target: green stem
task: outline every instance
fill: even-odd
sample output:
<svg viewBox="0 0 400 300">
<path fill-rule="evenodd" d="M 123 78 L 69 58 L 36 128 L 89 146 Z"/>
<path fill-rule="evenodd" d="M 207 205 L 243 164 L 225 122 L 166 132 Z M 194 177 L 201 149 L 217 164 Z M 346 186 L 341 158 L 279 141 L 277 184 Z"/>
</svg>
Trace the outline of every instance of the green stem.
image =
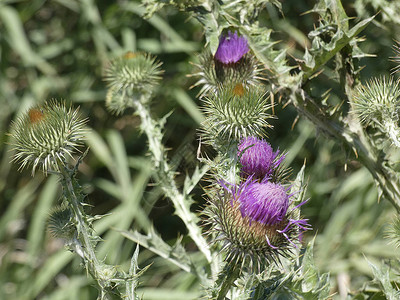
<svg viewBox="0 0 400 300">
<path fill-rule="evenodd" d="M 76 251 L 83 259 L 88 271 L 97 282 L 100 288 L 101 295 L 100 299 L 113 299 L 112 292 L 107 279 L 101 278 L 99 272 L 104 264 L 99 262 L 96 256 L 91 236 L 89 225 L 86 220 L 83 210 L 83 208 L 75 191 L 71 171 L 67 170 L 65 166 L 61 166 L 60 171 L 62 179 L 62 184 L 67 194 L 67 199 L 74 213 L 77 224 L 76 226 L 77 234 L 77 242 L 75 242 Z"/>
<path fill-rule="evenodd" d="M 232 287 L 235 281 L 240 275 L 240 268 L 235 264 L 229 264 L 229 263 L 225 265 L 224 270 L 220 273 L 216 282 L 216 286 L 217 286 L 213 291 L 212 295 L 212 299 L 221 300 L 225 300 L 225 297 L 229 291 Z"/>
<path fill-rule="evenodd" d="M 156 168 L 156 179 L 161 185 L 166 195 L 173 203 L 177 214 L 185 224 L 192 239 L 211 265 L 213 274 L 215 274 L 218 267 L 213 261 L 210 249 L 208 244 L 201 234 L 201 230 L 197 224 L 197 216 L 190 211 L 187 201 L 189 201 L 186 196 L 179 191 L 174 180 L 174 172 L 168 164 L 163 144 L 162 143 L 162 135 L 160 123 L 156 122 L 150 115 L 149 108 L 139 101 L 135 101 L 135 108 L 141 119 L 141 128 L 146 134 L 148 138 L 149 148 L 153 156 L 155 168 Z"/>
</svg>

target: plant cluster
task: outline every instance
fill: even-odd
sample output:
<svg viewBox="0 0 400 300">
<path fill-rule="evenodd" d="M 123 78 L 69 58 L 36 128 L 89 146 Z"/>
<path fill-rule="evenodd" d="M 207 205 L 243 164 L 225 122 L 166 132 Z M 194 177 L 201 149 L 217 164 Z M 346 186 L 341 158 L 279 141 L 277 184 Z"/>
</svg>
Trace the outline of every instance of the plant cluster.
<svg viewBox="0 0 400 300">
<path fill-rule="evenodd" d="M 356 1 L 353 8 L 360 18 L 354 20 L 340 1 L 320 0 L 308 12 L 318 16 L 318 21 L 303 39 L 309 44 L 301 51 L 280 48 L 270 23 L 262 24 L 264 13 L 269 12 L 279 27 L 284 3 L 275 0 L 227 1 L 163 1 L 145 0 L 142 7 L 132 4 L 120 4 L 127 11 L 136 11 L 159 27 L 167 27 L 156 14 L 173 7 L 184 11 L 200 24 L 205 36 L 206 46 L 197 57 L 193 72 L 187 76 L 196 80 L 192 87 L 198 90 L 199 108 L 186 104 L 186 110 L 195 107 L 197 112 L 190 112 L 200 123 L 195 137 L 198 141 L 196 166 L 185 175 L 179 175 L 166 147 L 166 128 L 173 112 L 159 118 L 154 110 L 155 98 L 168 94 L 168 87 L 160 59 L 146 51 L 120 51 L 103 62 L 104 104 L 111 117 L 130 116 L 147 140 L 148 159 L 127 159 L 121 135 L 108 133 L 109 148 L 88 126 L 88 120 L 64 101 L 52 100 L 31 107 L 17 117 L 8 130 L 13 162 L 20 163 L 20 170 L 30 168 L 32 176 L 38 176 L 39 169 L 46 176 L 56 176 L 62 189 L 58 203 L 51 208 L 46 223 L 51 234 L 62 241 L 66 248 L 77 255 L 98 290 L 98 299 L 140 299 L 139 283 L 154 266 L 150 265 L 139 269 L 139 246 L 156 254 L 196 282 L 196 296 L 211 299 L 327 299 L 334 297 L 364 299 L 380 297 L 397 300 L 400 294 L 397 285 L 400 281 L 393 273 L 400 272 L 398 257 L 392 253 L 386 255 L 393 260 L 393 272 L 385 262 L 379 266 L 368 258 L 374 250 L 364 247 L 367 259 L 363 259 L 375 281 L 362 284 L 348 280 L 340 265 L 332 265 L 332 277 L 324 267 L 352 256 L 346 250 L 338 249 L 337 235 L 343 244 L 365 245 L 382 218 L 375 198 L 384 198 L 396 216 L 385 236 L 397 248 L 400 244 L 400 179 L 398 165 L 400 142 L 400 90 L 396 66 L 392 75 L 375 77 L 362 84 L 358 59 L 370 56 L 362 50 L 360 33 L 377 18 L 369 15 L 362 3 L 375 8 L 383 8 L 383 20 L 399 21 L 387 11 L 396 11 L 398 3 L 388 3 L 386 8 L 378 1 L 368 0 Z M 306 197 L 308 183 L 305 179 L 305 163 L 295 177 L 290 167 L 292 150 L 283 151 L 271 146 L 269 136 L 281 110 L 289 106 L 347 153 L 363 176 L 376 184 L 378 193 L 363 189 L 368 185 L 355 179 L 352 184 L 361 188 L 359 194 L 330 216 L 328 208 L 335 204 L 322 202 L 320 215 L 329 215 L 332 219 L 321 234 L 313 230 L 315 220 L 303 212 L 314 199 Z M 99 181 L 102 188 L 122 201 L 120 216 L 130 216 L 127 222 L 111 222 L 113 215 L 92 215 L 90 202 L 77 174 L 90 150 L 81 151 L 86 141 L 110 171 L 116 182 Z M 173 245 L 143 216 L 145 209 L 130 198 L 138 197 L 132 188 L 135 184 L 144 190 L 150 176 L 157 193 L 172 203 L 175 213 L 187 230 L 187 238 L 178 237 Z M 106 228 L 118 223 L 115 253 L 103 253 L 102 246 L 108 242 L 95 228 Z M 106 256 L 118 257 L 118 246 L 134 241 L 136 250 L 128 244 L 129 261 L 122 266 Z M 128 166 L 142 164 L 143 177 L 131 182 Z M 200 213 L 194 210 L 196 186 L 202 186 L 204 198 Z M 352 215 L 358 213 L 360 223 L 358 232 L 349 226 Z M 314 260 L 314 252 L 319 254 L 323 270 L 319 271 Z M 7 5 L 0 4 L 0 18 L 11 11 Z M 100 23 L 92 19 L 95 32 L 105 32 Z M 53 72 L 49 65 L 36 63 L 49 75 Z M 399 48 L 395 45 L 395 63 L 399 62 Z M 131 220 L 138 220 L 139 226 L 131 227 Z M 357 289 L 350 290 L 350 284 L 357 284 Z M 184 46 L 191 47 L 175 37 Z"/>
</svg>

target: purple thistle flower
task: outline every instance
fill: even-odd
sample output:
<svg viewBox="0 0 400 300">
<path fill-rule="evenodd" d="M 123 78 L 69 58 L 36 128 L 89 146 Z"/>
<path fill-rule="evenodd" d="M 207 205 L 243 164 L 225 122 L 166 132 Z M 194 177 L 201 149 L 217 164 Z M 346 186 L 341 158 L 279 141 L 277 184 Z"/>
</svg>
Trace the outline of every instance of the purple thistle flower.
<svg viewBox="0 0 400 300">
<path fill-rule="evenodd" d="M 238 146 L 238 156 L 242 165 L 242 175 L 252 175 L 258 178 L 263 178 L 271 175 L 274 169 L 281 163 L 284 158 L 284 156 L 275 161 L 279 153 L 279 149 L 274 153 L 273 150 L 269 143 L 268 143 L 262 139 L 261 140 L 255 137 L 250 136 L 246 138 L 242 139 Z"/>
<path fill-rule="evenodd" d="M 299 219 L 299 209 L 307 200 L 293 207 L 289 207 L 294 203 L 289 199 L 296 193 L 288 193 L 288 189 L 277 183 L 268 182 L 268 177 L 261 181 L 250 178 L 238 185 L 221 180 L 217 182 L 224 188 L 214 193 L 206 212 L 209 217 L 209 223 L 212 225 L 210 231 L 217 233 L 218 237 L 215 241 L 222 242 L 227 254 L 226 261 L 231 262 L 241 262 L 243 267 L 254 269 L 259 272 L 272 263 L 279 264 L 281 256 L 288 257 L 293 247 L 297 249 L 301 232 L 312 229 L 305 219 Z"/>
<path fill-rule="evenodd" d="M 240 37 L 237 33 L 233 33 L 229 31 L 227 36 L 223 34 L 220 38 L 219 45 L 217 50 L 215 54 L 215 59 L 216 59 L 224 64 L 237 63 L 249 50 L 248 44 L 245 37 Z"/>
<path fill-rule="evenodd" d="M 246 182 L 239 186 L 238 193 L 236 194 L 236 198 L 240 204 L 240 210 L 243 217 L 248 217 L 252 221 L 256 221 L 263 224 L 270 225 L 274 225 L 281 222 L 285 218 L 289 205 L 289 199 L 290 195 L 288 195 L 286 189 L 281 185 L 276 183 L 266 182 L 260 183 L 249 178 Z"/>
</svg>

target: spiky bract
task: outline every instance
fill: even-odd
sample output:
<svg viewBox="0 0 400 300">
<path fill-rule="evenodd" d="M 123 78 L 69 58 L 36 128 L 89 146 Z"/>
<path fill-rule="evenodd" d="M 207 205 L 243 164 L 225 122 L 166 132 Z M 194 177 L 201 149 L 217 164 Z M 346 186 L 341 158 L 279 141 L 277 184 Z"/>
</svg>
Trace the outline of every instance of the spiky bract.
<svg viewBox="0 0 400 300">
<path fill-rule="evenodd" d="M 221 144 L 224 141 L 238 142 L 244 137 L 255 135 L 264 136 L 266 127 L 270 127 L 267 119 L 274 117 L 267 112 L 272 107 L 269 103 L 265 93 L 262 89 L 254 87 L 250 89 L 240 85 L 235 85 L 221 86 L 216 93 L 213 93 L 204 99 L 204 110 L 206 118 L 202 125 L 203 134 L 205 141 L 211 143 L 217 139 Z"/>
<path fill-rule="evenodd" d="M 292 251 L 299 239 L 299 227 L 297 223 L 302 227 L 308 225 L 304 220 L 296 221 L 292 220 L 295 210 L 287 210 L 285 215 L 280 221 L 276 219 L 272 224 L 255 221 L 248 216 L 242 214 L 240 201 L 226 191 L 215 191 L 219 188 L 209 191 L 209 204 L 205 212 L 208 218 L 208 222 L 210 226 L 209 234 L 214 234 L 213 243 L 222 243 L 222 250 L 226 255 L 227 262 L 237 264 L 243 269 L 248 269 L 259 272 L 272 263 L 279 264 L 280 260 L 280 256 L 287 257 L 291 255 Z"/>
<path fill-rule="evenodd" d="M 252 54 L 248 53 L 243 56 L 239 61 L 235 63 L 225 64 L 215 59 L 211 53 L 207 52 L 199 55 L 199 64 L 194 65 L 198 68 L 198 71 L 192 75 L 200 78 L 194 86 L 202 86 L 199 94 L 202 98 L 209 92 L 216 92 L 220 85 L 233 84 L 240 83 L 247 87 L 258 85 L 262 79 L 263 81 L 263 67 Z"/>
<path fill-rule="evenodd" d="M 375 78 L 364 85 L 358 87 L 354 95 L 355 112 L 360 116 L 360 120 L 365 124 L 375 123 L 379 125 L 383 124 L 387 118 L 389 118 L 396 122 L 399 120 L 400 108 L 400 90 L 399 81 L 392 78 L 380 77 L 382 78 Z"/>
<path fill-rule="evenodd" d="M 398 41 L 393 47 L 394 50 L 396 55 L 392 60 L 396 63 L 398 64 L 392 69 L 392 73 L 396 73 L 400 71 L 400 44 Z"/>
<path fill-rule="evenodd" d="M 12 138 L 11 143 L 15 152 L 13 161 L 21 163 L 20 170 L 28 166 L 32 166 L 32 177 L 37 168 L 41 168 L 45 174 L 50 170 L 59 171 L 61 166 L 65 166 L 67 157 L 72 157 L 73 153 L 79 151 L 78 148 L 82 143 L 86 131 L 85 128 L 86 119 L 81 119 L 77 109 L 66 108 L 64 101 L 62 103 L 52 100 L 41 105 L 32 108 L 11 124 L 10 134 Z"/>
<path fill-rule="evenodd" d="M 109 90 L 107 96 L 106 103 L 107 107 L 110 111 L 118 114 L 123 112 L 127 107 L 133 107 L 133 101 L 145 101 L 149 99 L 151 94 L 161 78 L 162 70 L 160 69 L 161 63 L 149 54 L 128 52 L 123 56 L 112 60 L 106 70 L 106 74 L 104 80 L 108 82 Z"/>
</svg>

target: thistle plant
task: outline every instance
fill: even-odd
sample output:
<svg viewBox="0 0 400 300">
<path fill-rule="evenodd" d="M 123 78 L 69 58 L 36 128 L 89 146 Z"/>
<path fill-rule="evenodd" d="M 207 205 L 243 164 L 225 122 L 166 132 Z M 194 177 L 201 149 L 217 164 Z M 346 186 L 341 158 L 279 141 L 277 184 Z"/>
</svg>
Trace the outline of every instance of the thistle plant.
<svg viewBox="0 0 400 300">
<path fill-rule="evenodd" d="M 141 120 L 141 130 L 146 134 L 154 168 L 154 178 L 174 205 L 176 213 L 186 225 L 189 235 L 204 255 L 211 271 L 209 278 L 205 277 L 193 266 L 189 266 L 208 289 L 210 298 L 224 299 L 236 280 L 244 274 L 255 274 L 278 265 L 281 259 L 285 257 L 291 259 L 295 257 L 294 249 L 298 249 L 300 230 L 306 230 L 310 228 L 306 220 L 300 219 L 299 208 L 305 201 L 293 200 L 296 193 L 290 192 L 291 188 L 280 170 L 284 156 L 273 150 L 268 143 L 256 136 L 265 136 L 266 129 L 271 127 L 267 120 L 274 117 L 270 112 L 271 106 L 266 95 L 266 90 L 259 83 L 259 65 L 249 51 L 246 37 L 229 32 L 220 38 L 219 46 L 215 55 L 205 61 L 206 53 L 200 60 L 203 64 L 200 68 L 209 71 L 198 73 L 202 94 L 203 108 L 205 119 L 199 132 L 201 140 L 215 148 L 217 155 L 213 158 L 199 158 L 210 175 L 210 186 L 205 189 L 208 195 L 208 204 L 203 214 L 207 228 L 209 245 L 203 235 L 198 216 L 190 211 L 191 200 L 186 182 L 202 179 L 194 171 L 193 178 L 187 177 L 182 193 L 178 188 L 162 142 L 162 130 L 165 120 L 158 121 L 153 118 L 150 109 L 151 98 L 157 87 L 160 73 L 160 64 L 146 53 L 129 54 L 111 61 L 106 71 L 105 81 L 109 84 L 108 97 L 106 104 L 110 111 L 120 113 L 132 107 Z M 146 237 L 135 231 L 122 233 L 127 237 L 157 253 L 157 249 L 150 246 L 153 244 L 163 248 L 155 232 L 151 232 Z M 177 261 L 174 255 L 166 254 L 169 260 L 187 270 L 183 263 Z M 220 272 L 220 260 L 224 260 L 225 268 L 230 268 L 230 272 Z M 113 95 L 118 95 L 115 101 L 109 101 Z M 131 74 L 142 74 L 135 77 Z"/>
<path fill-rule="evenodd" d="M 57 238 L 62 238 L 69 249 L 80 256 L 87 271 L 97 283 L 99 291 L 99 299 L 113 299 L 118 296 L 130 299 L 138 299 L 135 293 L 136 281 L 140 273 L 136 274 L 136 266 L 137 254 L 132 258 L 130 271 L 126 273 L 115 266 L 106 264 L 97 257 L 95 251 L 97 243 L 102 240 L 93 230 L 92 222 L 100 217 L 92 217 L 86 214 L 85 207 L 89 205 L 85 202 L 85 195 L 75 177 L 78 167 L 86 152 L 78 159 L 74 166 L 71 166 L 69 160 L 74 159 L 74 154 L 79 153 L 78 147 L 83 145 L 85 134 L 87 130 L 86 125 L 87 119 L 82 119 L 78 111 L 66 106 L 62 101 L 51 100 L 42 105 L 38 105 L 30 109 L 11 124 L 10 134 L 11 138 L 11 144 L 15 153 L 13 160 L 20 163 L 20 169 L 30 166 L 32 170 L 32 177 L 38 168 L 46 174 L 55 174 L 59 176 L 63 191 L 62 200 L 59 206 L 55 207 L 50 214 L 48 222 L 49 231 Z"/>
<path fill-rule="evenodd" d="M 219 195 L 211 197 L 208 215 L 212 227 L 210 234 L 215 233 L 216 238 L 214 242 L 219 242 L 223 244 L 223 251 L 227 253 L 227 261 L 242 270 L 246 269 L 260 272 L 274 263 L 278 265 L 281 257 L 290 257 L 293 248 L 297 248 L 299 241 L 299 228 L 304 231 L 310 229 L 306 220 L 296 218 L 294 213 L 304 202 L 295 207 L 290 199 L 292 195 L 280 184 L 267 181 L 259 182 L 250 178 L 238 186 L 228 186 L 223 184 L 224 189 Z"/>
<path fill-rule="evenodd" d="M 395 248 L 399 248 L 400 246 L 400 217 L 398 216 L 396 216 L 396 217 L 391 223 L 388 228 L 386 232 L 386 236 L 390 243 L 391 243 L 397 247 Z"/>
<path fill-rule="evenodd" d="M 233 85 L 221 85 L 217 90 L 204 97 L 204 111 L 206 118 L 203 124 L 204 131 L 202 135 L 205 141 L 212 143 L 216 140 L 216 144 L 214 146 L 218 147 L 217 144 L 225 144 L 227 140 L 230 143 L 234 141 L 237 143 L 242 137 L 250 136 L 251 134 L 260 135 L 265 134 L 265 130 L 270 126 L 267 120 L 274 117 L 269 113 L 271 106 L 266 95 L 266 91 L 256 87 L 252 88 L 246 88 L 240 82 Z"/>
<path fill-rule="evenodd" d="M 242 36 L 238 36 L 237 32 L 233 33 L 229 31 L 227 35 L 222 35 L 220 38 L 219 45 L 214 57 L 218 61 L 225 65 L 234 64 L 238 62 L 249 50 L 248 44 L 246 38 Z"/>
<path fill-rule="evenodd" d="M 294 249 L 298 249 L 300 232 L 311 229 L 306 220 L 300 218 L 299 208 L 306 202 L 298 203 L 290 199 L 297 193 L 289 194 L 290 187 L 286 188 L 283 186 L 285 177 L 275 178 L 274 182 L 270 181 L 274 172 L 282 162 L 282 157 L 277 160 L 277 152 L 273 153 L 269 144 L 254 137 L 249 137 L 240 143 L 239 148 L 243 147 L 245 143 L 249 144 L 245 158 L 240 160 L 241 167 L 239 173 L 245 176 L 238 179 L 240 183 L 234 184 L 221 181 L 207 190 L 209 198 L 209 204 L 206 211 L 206 215 L 208 219 L 210 240 L 214 243 L 221 246 L 221 251 L 226 254 L 225 259 L 227 264 L 216 285 L 211 291 L 212 296 L 218 299 L 223 299 L 235 280 L 244 273 L 257 273 L 280 266 L 282 258 L 294 259 Z M 251 146 L 257 147 L 250 152 Z"/>
<path fill-rule="evenodd" d="M 155 171 L 155 179 L 162 187 L 166 196 L 174 203 L 175 212 L 182 220 L 188 229 L 190 236 L 204 255 L 209 264 L 211 264 L 214 273 L 217 266 L 213 263 L 210 249 L 205 240 L 202 236 L 200 228 L 197 226 L 198 218 L 190 211 L 191 199 L 187 192 L 181 193 L 176 184 L 174 177 L 174 172 L 168 161 L 165 148 L 162 143 L 163 134 L 162 129 L 166 119 L 155 120 L 151 115 L 149 102 L 156 87 L 161 74 L 160 63 L 157 62 L 147 54 L 139 54 L 125 55 L 122 60 L 119 58 L 112 62 L 106 72 L 108 75 L 104 78 L 109 84 L 109 91 L 117 88 L 117 92 L 127 95 L 127 100 L 135 110 L 134 113 L 140 116 L 141 120 L 141 129 L 147 136 L 153 164 Z M 152 70 L 152 72 L 142 73 L 141 81 L 146 83 L 146 89 L 141 88 L 142 84 L 137 85 L 138 81 L 130 75 L 145 70 Z M 126 107 L 124 103 L 120 103 L 116 111 L 124 111 Z M 113 80 L 122 75 L 124 84 L 120 84 L 118 80 Z M 120 71 L 129 69 L 129 71 L 123 72 Z M 140 243 L 140 239 L 135 241 Z M 139 63 L 135 63 L 136 59 Z"/>
<path fill-rule="evenodd" d="M 259 179 L 271 176 L 274 170 L 278 169 L 279 165 L 283 162 L 284 156 L 279 156 L 279 150 L 274 152 L 270 144 L 261 138 L 261 140 L 252 136 L 248 136 L 250 137 L 243 138 L 238 145 L 238 155 L 241 166 L 241 177 L 252 176 Z"/>
<path fill-rule="evenodd" d="M 229 32 L 228 37 L 222 36 L 214 59 L 221 63 L 222 72 L 228 70 L 230 77 L 230 83 L 221 81 L 219 87 L 214 89 L 203 88 L 209 93 L 204 96 L 204 110 L 206 118 L 200 133 L 204 140 L 217 150 L 219 158 L 215 161 L 208 161 L 214 178 L 206 190 L 209 200 L 205 215 L 210 228 L 208 232 L 211 242 L 221 249 L 226 265 L 210 292 L 211 298 L 224 299 L 236 280 L 245 273 L 259 273 L 274 266 L 279 266 L 282 257 L 293 258 L 293 249 L 298 248 L 300 229 L 304 231 L 310 229 L 308 222 L 300 218 L 299 208 L 305 201 L 296 204 L 289 199 L 294 195 L 289 193 L 290 187 L 285 188 L 285 176 L 272 176 L 272 174 L 286 174 L 278 171 L 285 156 L 279 156 L 266 141 L 257 137 L 265 135 L 266 129 L 271 127 L 266 120 L 275 117 L 268 113 L 272 107 L 258 83 L 257 72 L 242 73 L 240 68 L 232 68 L 232 64 L 238 63 L 248 51 L 246 38 Z M 208 84 L 206 74 L 200 74 L 204 77 L 198 81 Z M 253 82 L 255 84 L 251 87 L 245 83 Z"/>
<path fill-rule="evenodd" d="M 397 253 L 373 240 L 380 232 L 378 225 L 390 215 L 396 214 L 388 237 L 395 246 L 399 246 L 400 180 L 398 164 L 400 142 L 398 65 L 392 74 L 365 80 L 360 59 L 370 56 L 364 49 L 381 49 L 376 42 L 360 47 L 372 34 L 378 40 L 384 39 L 376 31 L 400 25 L 399 4 L 395 1 L 357 0 L 353 2 L 318 0 L 313 8 L 306 2 L 263 0 L 210 1 L 206 0 L 144 0 L 142 7 L 132 0 L 98 10 L 95 1 L 80 1 L 66 6 L 71 13 L 82 12 L 94 26 L 92 38 L 98 55 L 91 67 L 103 66 L 106 55 L 113 57 L 106 65 L 103 79 L 107 88 L 104 106 L 115 116 L 133 113 L 142 133 L 147 137 L 153 186 L 142 189 L 155 189 L 170 202 L 187 230 L 187 237 L 180 236 L 174 242 L 164 241 L 160 234 L 146 222 L 145 226 L 126 231 L 135 214 L 117 233 L 160 256 L 190 277 L 190 284 L 167 274 L 182 286 L 197 284 L 196 297 L 214 299 L 285 299 L 378 298 L 399 299 L 398 274 L 400 270 Z M 11 134 L 15 162 L 20 163 L 20 170 L 30 168 L 33 176 L 39 171 L 59 177 L 63 192 L 47 223 L 51 234 L 63 239 L 67 247 L 79 256 L 99 289 L 99 298 L 107 299 L 115 297 L 137 300 L 137 263 L 138 249 L 133 256 L 129 272 L 123 272 L 121 267 L 106 264 L 95 252 L 101 239 L 93 229 L 97 216 L 90 216 L 86 196 L 76 178 L 79 165 L 87 151 L 79 158 L 87 126 L 77 111 L 55 100 L 36 106 L 12 123 Z M 135 45 L 141 49 L 156 49 L 168 63 L 170 53 L 188 54 L 200 49 L 192 75 L 197 81 L 190 82 L 198 93 L 198 102 L 189 102 L 192 108 L 199 103 L 198 120 L 204 120 L 192 138 L 198 140 L 198 166 L 177 178 L 177 171 L 165 144 L 165 128 L 172 113 L 159 118 L 151 109 L 153 101 L 161 102 L 175 93 L 163 93 L 177 82 L 162 79 L 162 64 L 154 55 L 143 52 L 132 52 L 116 57 L 114 53 Z M 42 45 L 41 26 L 15 26 L 18 15 L 15 11 L 20 5 L 0 4 L 0 22 L 10 34 L 0 41 L 5 54 L 15 45 L 16 55 L 9 55 L 11 62 L 18 56 L 24 63 L 24 75 L 14 82 L 31 82 L 38 69 L 46 76 L 37 78 L 59 84 L 59 74 L 45 60 L 71 45 L 91 55 L 70 37 L 59 47 Z M 157 11 L 169 5 L 189 14 L 191 27 L 198 20 L 204 35 L 205 47 L 195 38 L 199 33 L 180 36 L 189 26 L 176 31 L 166 21 L 179 16 L 178 12 L 157 15 Z M 307 199 L 304 165 L 294 180 L 290 166 L 299 168 L 297 157 L 309 152 L 314 165 L 307 167 L 313 188 L 313 199 Z M 156 14 L 149 22 L 163 39 L 155 41 L 147 31 L 135 35 L 130 13 L 136 18 L 145 10 L 145 18 Z M 278 138 L 293 146 L 287 153 L 268 137 L 275 124 L 289 130 L 288 120 L 294 117 L 293 130 Z M 17 95 L 19 90 L 13 91 L 15 67 L 11 65 L 4 73 L 13 79 L 0 85 L 1 95 Z M 88 75 L 90 84 L 79 83 L 78 96 L 88 88 L 98 96 L 104 88 L 93 87 L 100 82 L 95 71 Z M 200 211 L 195 211 L 193 190 L 198 185 L 203 186 L 205 199 Z M 385 264 L 379 267 L 365 260 L 363 255 L 390 259 L 390 268 Z M 118 190 L 110 184 L 105 187 L 110 195 L 119 193 L 129 199 L 129 189 Z M 321 270 L 332 272 L 322 274 L 314 264 L 314 242 L 308 238 L 317 232 L 315 248 Z M 23 30 L 36 29 L 26 35 L 39 54 L 25 46 Z M 117 161 L 129 171 L 135 158 Z M 308 141 L 314 136 L 313 126 L 319 137 L 311 152 Z M 287 109 L 288 119 L 279 117 L 282 109 Z M 39 83 L 27 95 L 37 95 Z M 360 281 L 373 276 L 377 280 L 365 283 Z M 301 18 L 291 23 L 294 14 Z M 109 143 L 115 151 L 115 139 Z M 301 214 L 312 215 L 312 221 Z M 128 253 L 131 244 L 124 243 Z M 364 32 L 372 24 L 374 30 Z M 335 159 L 335 167 L 327 166 Z M 103 11 L 107 21 L 102 23 Z M 112 32 L 106 28 L 112 23 Z M 64 5 L 64 0 L 54 5 Z"/>
</svg>

